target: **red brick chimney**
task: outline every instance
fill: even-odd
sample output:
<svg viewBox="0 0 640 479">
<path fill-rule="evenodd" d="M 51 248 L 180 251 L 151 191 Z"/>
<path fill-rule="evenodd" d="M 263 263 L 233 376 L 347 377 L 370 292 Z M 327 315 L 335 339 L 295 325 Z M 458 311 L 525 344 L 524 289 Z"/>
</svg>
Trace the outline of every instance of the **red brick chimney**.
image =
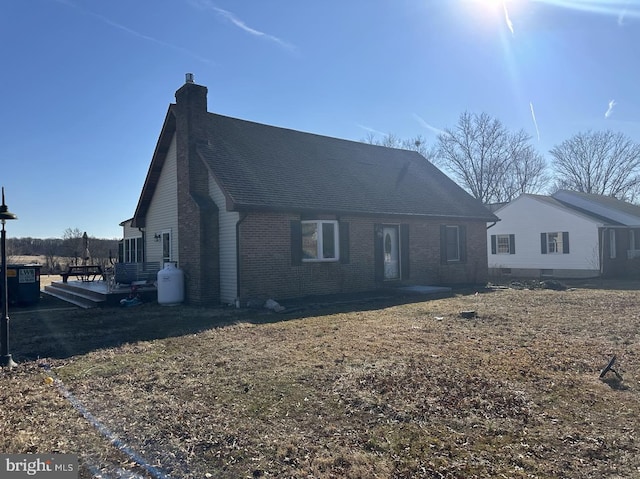
<svg viewBox="0 0 640 479">
<path fill-rule="evenodd" d="M 175 111 L 176 121 L 177 173 L 178 221 L 178 234 L 174 241 L 178 240 L 179 264 L 185 274 L 185 298 L 190 304 L 219 304 L 219 270 L 218 217 L 217 207 L 209 195 L 209 174 L 205 164 L 198 152 L 198 145 L 208 144 L 207 129 L 209 125 L 207 107 L 207 88 L 194 83 L 193 75 L 188 73 L 186 77 L 186 83 L 175 92 L 176 102 Z"/>
</svg>

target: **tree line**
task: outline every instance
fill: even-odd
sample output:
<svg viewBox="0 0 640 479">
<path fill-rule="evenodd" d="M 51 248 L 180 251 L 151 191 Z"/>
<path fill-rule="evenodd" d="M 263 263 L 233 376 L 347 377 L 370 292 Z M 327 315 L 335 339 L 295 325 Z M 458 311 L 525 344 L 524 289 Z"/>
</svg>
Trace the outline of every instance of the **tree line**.
<svg viewBox="0 0 640 479">
<path fill-rule="evenodd" d="M 621 133 L 610 131 L 588 131 L 578 133 L 549 150 L 550 163 L 531 145 L 532 138 L 524 130 L 510 131 L 497 119 L 485 113 L 478 114 L 464 112 L 460 116 L 457 124 L 438 135 L 436 143 L 429 148 L 421 136 L 404 140 L 390 133 L 381 140 L 371 135 L 363 141 L 374 144 L 417 151 L 447 174 L 474 197 L 487 204 L 508 202 L 524 193 L 549 194 L 561 189 L 609 196 L 632 203 L 640 199 L 640 146 Z"/>
<path fill-rule="evenodd" d="M 44 239 L 27 237 L 15 238 L 10 237 L 6 239 L 7 255 L 7 263 L 21 262 L 19 257 L 30 256 L 40 256 L 44 258 L 41 271 L 44 274 L 56 274 L 66 269 L 68 265 L 82 264 L 86 262 L 90 264 L 97 264 L 106 267 L 118 258 L 119 241 L 115 239 L 103 239 L 92 237 L 87 237 L 86 241 L 88 248 L 85 248 L 84 232 L 76 228 L 69 228 L 64 231 L 62 238 L 48 238 Z M 89 256 L 86 256 L 88 250 Z"/>
</svg>

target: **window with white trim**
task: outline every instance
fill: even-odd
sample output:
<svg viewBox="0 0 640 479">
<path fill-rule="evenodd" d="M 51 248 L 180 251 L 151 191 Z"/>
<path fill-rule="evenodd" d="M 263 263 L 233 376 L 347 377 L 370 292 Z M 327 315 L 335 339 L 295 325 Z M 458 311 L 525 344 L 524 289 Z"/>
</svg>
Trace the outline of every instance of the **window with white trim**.
<svg viewBox="0 0 640 479">
<path fill-rule="evenodd" d="M 447 225 L 445 228 L 446 234 L 446 255 L 447 261 L 460 261 L 460 249 L 459 226 L 451 226 Z"/>
<path fill-rule="evenodd" d="M 546 233 L 541 233 L 541 254 L 569 254 L 569 232 L 548 232 Z"/>
<path fill-rule="evenodd" d="M 162 231 L 161 234 L 162 250 L 163 264 L 172 261 L 172 257 L 171 250 L 172 252 L 171 237 L 171 231 Z"/>
<path fill-rule="evenodd" d="M 123 261 L 130 263 L 143 262 L 142 245 L 142 237 L 135 237 L 131 238 L 124 238 L 124 254 Z"/>
<path fill-rule="evenodd" d="M 562 234 L 557 232 L 553 232 L 551 233 L 547 233 L 547 250 L 548 254 L 562 253 Z"/>
<path fill-rule="evenodd" d="M 320 261 L 338 261 L 339 257 L 339 241 L 338 222 L 333 220 L 314 220 L 310 221 L 301 221 L 302 243 L 302 260 L 307 262 Z"/>
</svg>

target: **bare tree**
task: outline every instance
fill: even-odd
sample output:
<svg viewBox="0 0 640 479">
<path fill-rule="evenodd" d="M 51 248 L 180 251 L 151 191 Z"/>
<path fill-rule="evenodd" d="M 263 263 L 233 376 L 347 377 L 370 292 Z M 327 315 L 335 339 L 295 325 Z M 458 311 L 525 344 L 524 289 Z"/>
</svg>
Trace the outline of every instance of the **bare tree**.
<svg viewBox="0 0 640 479">
<path fill-rule="evenodd" d="M 69 264 L 78 265 L 78 260 L 82 254 L 82 237 L 83 233 L 80 229 L 76 228 L 67 228 L 63 233 L 63 241 L 65 248 L 67 257 L 69 258 Z"/>
<path fill-rule="evenodd" d="M 589 131 L 585 133 L 578 133 L 571 138 L 556 146 L 550 151 L 557 179 L 557 187 L 588 193 L 610 196 L 626 201 L 632 202 L 637 199 L 640 192 L 640 146 L 621 133 L 616 133 L 611 131 L 593 132 Z"/>
<path fill-rule="evenodd" d="M 438 165 L 449 172 L 455 181 L 483 203 L 491 203 L 508 201 L 521 193 L 537 193 L 545 182 L 545 161 L 530 144 L 531 137 L 522 130 L 511 134 L 500 121 L 484 113 L 479 115 L 465 112 L 460 116 L 457 127 L 445 129 L 445 133 L 438 136 Z"/>
</svg>

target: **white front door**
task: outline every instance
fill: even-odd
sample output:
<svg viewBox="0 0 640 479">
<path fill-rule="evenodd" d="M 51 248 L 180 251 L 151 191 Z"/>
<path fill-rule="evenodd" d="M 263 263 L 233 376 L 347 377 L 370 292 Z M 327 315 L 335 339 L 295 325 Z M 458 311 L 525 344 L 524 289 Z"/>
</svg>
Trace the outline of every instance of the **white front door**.
<svg viewBox="0 0 640 479">
<path fill-rule="evenodd" d="M 389 280 L 400 279 L 399 248 L 399 231 L 397 226 L 383 226 L 383 240 L 384 262 L 384 279 Z"/>
</svg>

